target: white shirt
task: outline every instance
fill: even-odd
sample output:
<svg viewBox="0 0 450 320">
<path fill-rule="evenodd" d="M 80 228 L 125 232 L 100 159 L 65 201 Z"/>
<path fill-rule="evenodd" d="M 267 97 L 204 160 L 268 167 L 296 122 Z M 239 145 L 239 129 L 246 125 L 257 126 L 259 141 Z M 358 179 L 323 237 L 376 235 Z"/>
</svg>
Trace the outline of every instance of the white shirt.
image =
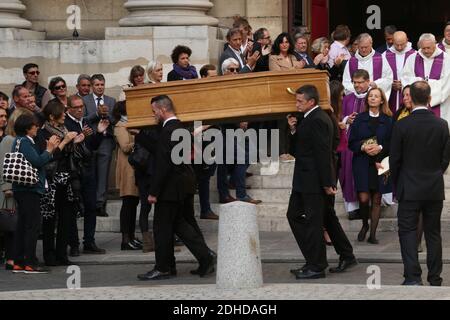
<svg viewBox="0 0 450 320">
<path fill-rule="evenodd" d="M 165 120 L 163 124 L 163 128 L 167 123 L 168 122 L 172 120 L 176 120 L 179 119 L 175 116 L 171 117 Z"/>
<path fill-rule="evenodd" d="M 98 98 L 102 99 L 100 100 L 104 102 L 104 98 L 103 94 L 102 96 L 97 96 L 94 92 L 93 94 L 94 100 L 97 107 L 98 107 L 98 102 L 99 104 Z"/>
<path fill-rule="evenodd" d="M 236 50 L 232 47 L 230 45 L 230 49 L 235 53 L 238 58 L 239 63 L 242 68 L 245 66 L 244 61 L 242 59 L 242 55 L 241 51 Z"/>
<path fill-rule="evenodd" d="M 27 135 L 26 137 L 34 144 L 35 144 L 34 139 L 31 137 Z"/>
<path fill-rule="evenodd" d="M 304 114 L 304 118 L 307 118 L 308 115 L 312 113 L 312 112 L 318 108 L 320 107 L 318 105 L 316 106 L 315 107 Z"/>
<path fill-rule="evenodd" d="M 414 112 L 420 110 L 428 110 L 428 108 L 426 107 L 418 107 L 414 108 L 412 112 Z"/>
<path fill-rule="evenodd" d="M 328 65 L 329 65 L 331 69 L 335 64 L 335 60 L 342 54 L 344 54 L 344 60 L 348 60 L 352 57 L 348 49 L 343 43 L 338 41 L 334 41 L 330 47 Z"/>
</svg>

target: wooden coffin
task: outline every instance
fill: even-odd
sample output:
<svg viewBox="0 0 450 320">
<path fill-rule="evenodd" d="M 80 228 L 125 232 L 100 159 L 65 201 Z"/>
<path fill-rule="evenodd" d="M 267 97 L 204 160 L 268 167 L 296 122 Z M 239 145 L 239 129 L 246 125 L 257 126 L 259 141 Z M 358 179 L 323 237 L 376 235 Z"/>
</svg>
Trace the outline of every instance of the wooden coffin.
<svg viewBox="0 0 450 320">
<path fill-rule="evenodd" d="M 150 103 L 152 98 L 159 95 L 168 95 L 174 102 L 177 117 L 183 122 L 203 121 L 205 123 L 274 119 L 284 114 L 297 111 L 295 96 L 290 91 L 295 90 L 301 86 L 307 84 L 315 85 L 318 89 L 320 94 L 320 106 L 325 109 L 330 109 L 329 77 L 327 71 L 309 70 L 298 70 L 286 72 L 268 72 L 222 76 L 212 78 L 180 81 L 157 84 L 149 84 L 126 90 L 129 127 L 139 127 L 155 125 L 156 123 Z"/>
</svg>

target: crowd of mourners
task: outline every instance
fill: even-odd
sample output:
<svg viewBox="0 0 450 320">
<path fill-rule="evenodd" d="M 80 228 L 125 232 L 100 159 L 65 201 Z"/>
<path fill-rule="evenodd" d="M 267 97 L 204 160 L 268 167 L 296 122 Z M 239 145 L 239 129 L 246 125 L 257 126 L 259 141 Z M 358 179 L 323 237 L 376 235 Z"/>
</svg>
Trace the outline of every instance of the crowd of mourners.
<svg viewBox="0 0 450 320">
<path fill-rule="evenodd" d="M 76 84 L 77 92 L 69 93 L 66 81 L 60 76 L 52 78 L 46 88 L 39 81 L 40 70 L 38 64 L 30 63 L 23 67 L 24 83 L 15 86 L 10 96 L 0 91 L 0 166 L 6 154 L 17 149 L 38 171 L 39 182 L 31 187 L 1 180 L 0 202 L 3 209 L 15 209 L 17 220 L 15 231 L 0 234 L 2 253 L 7 271 L 32 273 L 46 272 L 36 256 L 37 240 L 42 238 L 44 266 L 71 265 L 69 258 L 85 254 L 105 254 L 105 250 L 96 246 L 95 235 L 97 217 L 107 217 L 108 182 L 113 155 L 116 149 L 115 175 L 122 202 L 120 213 L 121 250 L 154 251 L 153 233 L 148 221 L 152 205 L 148 200 L 153 177 L 157 169 L 152 158 L 158 138 L 156 128 L 127 129 L 126 91 L 122 91 L 118 100 L 105 95 L 106 79 L 102 74 L 80 74 Z M 410 85 L 419 80 L 428 80 L 432 90 L 431 108 L 436 115 L 447 120 L 450 113 L 450 22 L 445 25 L 442 40 L 429 33 L 422 34 L 415 50 L 404 32 L 391 25 L 385 28 L 385 43 L 375 49 L 371 35 L 365 33 L 354 37 L 347 26 L 339 24 L 330 36 L 313 39 L 307 27 L 298 27 L 291 33 L 281 33 L 274 40 L 266 27 L 254 31 L 245 18 L 236 17 L 232 28 L 228 31 L 225 46 L 218 65 L 205 65 L 199 71 L 190 63 L 191 49 L 183 45 L 176 46 L 171 55 L 174 69 L 165 76 L 161 62 L 151 61 L 146 68 L 139 65 L 132 67 L 126 88 L 169 81 L 178 81 L 255 72 L 312 69 L 327 70 L 330 76 L 331 109 L 328 113 L 339 128 L 339 142 L 335 151 L 339 159 L 336 174 L 342 189 L 349 218 L 363 220 L 357 241 L 364 241 L 369 232 L 368 243 L 378 244 L 376 234 L 382 204 L 391 205 L 395 201 L 389 176 L 377 174 L 383 160 L 389 156 L 390 142 L 393 124 L 411 113 Z M 250 176 L 249 163 L 230 165 L 194 165 L 200 203 L 200 219 L 219 219 L 212 209 L 209 198 L 210 180 L 216 173 L 220 204 L 238 201 L 260 204 L 261 200 L 253 199 L 247 192 L 246 178 Z M 280 162 L 295 162 L 295 152 L 290 139 L 302 115 L 290 114 L 276 120 L 254 123 L 242 122 L 235 125 L 224 125 L 221 129 L 236 128 L 280 129 Z M 77 220 L 83 216 L 83 245 L 81 251 Z M 136 220 L 140 202 L 139 225 L 141 240 L 136 235 Z M 324 231 L 325 242 L 330 243 L 326 230 Z M 236 189 L 236 197 L 231 196 L 230 189 Z M 417 237 L 421 239 L 422 233 L 419 225 Z M 204 126 L 203 131 L 212 127 Z"/>
</svg>

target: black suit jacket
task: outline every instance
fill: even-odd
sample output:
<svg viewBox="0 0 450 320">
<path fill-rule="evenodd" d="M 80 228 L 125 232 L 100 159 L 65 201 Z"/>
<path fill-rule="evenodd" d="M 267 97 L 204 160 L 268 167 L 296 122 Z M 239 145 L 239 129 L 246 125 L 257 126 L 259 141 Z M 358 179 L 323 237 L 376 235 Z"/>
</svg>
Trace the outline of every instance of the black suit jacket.
<svg viewBox="0 0 450 320">
<path fill-rule="evenodd" d="M 173 132 L 178 129 L 184 128 L 179 120 L 171 120 L 162 128 L 160 134 L 156 151 L 156 158 L 155 173 L 149 194 L 158 198 L 158 202 L 162 201 L 169 202 L 179 202 L 184 200 L 186 196 L 195 193 L 195 177 L 193 169 L 191 165 L 183 164 L 177 165 L 172 162 L 171 155 L 172 149 L 179 143 L 175 141 L 171 141 L 171 137 Z"/>
<path fill-rule="evenodd" d="M 333 151 L 333 146 L 336 144 L 335 139 L 335 130 L 332 122 L 329 116 L 319 107 L 311 113 L 299 123 L 296 133 L 291 137 L 293 145 L 295 143 L 295 156 L 296 160 L 294 172 L 293 185 L 293 191 L 308 194 L 319 194 L 324 192 L 323 187 L 329 187 L 336 186 L 336 180 L 333 167 L 334 158 Z"/>
<path fill-rule="evenodd" d="M 93 130 L 93 134 L 85 138 L 84 143 L 85 141 L 85 145 L 89 148 L 89 150 L 93 151 L 97 150 L 101 142 L 102 138 L 102 134 L 98 133 L 96 129 L 96 127 L 91 126 L 89 122 L 85 119 L 83 119 L 83 124 L 84 126 L 88 126 Z M 78 134 L 82 132 L 82 130 L 79 124 L 70 118 L 70 116 L 66 115 L 65 122 L 65 126 L 68 130 L 70 132 L 77 132 Z"/>
<path fill-rule="evenodd" d="M 407 117 L 395 123 L 391 140 L 390 155 L 390 168 L 393 182 L 397 192 L 397 198 L 401 201 L 437 201 L 445 199 L 444 184 L 443 174 L 448 167 L 450 159 L 449 131 L 448 124 L 445 120 L 438 118 L 431 112 L 427 110 L 417 110 Z"/>
</svg>

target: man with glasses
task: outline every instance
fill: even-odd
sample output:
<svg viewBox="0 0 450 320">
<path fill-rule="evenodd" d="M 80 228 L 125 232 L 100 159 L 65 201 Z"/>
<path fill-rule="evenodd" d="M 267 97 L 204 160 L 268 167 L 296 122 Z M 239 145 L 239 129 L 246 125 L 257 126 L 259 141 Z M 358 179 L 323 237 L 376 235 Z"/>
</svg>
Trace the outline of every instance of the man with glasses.
<svg viewBox="0 0 450 320">
<path fill-rule="evenodd" d="M 40 73 L 38 65 L 33 63 L 28 63 L 23 68 L 23 73 L 26 80 L 22 85 L 26 88 L 33 94 L 36 96 L 36 104 L 41 110 L 52 98 L 49 90 L 39 85 L 38 80 Z"/>
<path fill-rule="evenodd" d="M 257 62 L 254 72 L 260 72 L 269 71 L 269 58 L 271 51 L 271 43 L 272 45 L 271 37 L 268 30 L 265 28 L 259 28 L 254 34 L 254 46 L 253 51 L 257 51 L 261 52 L 261 58 Z"/>
</svg>

